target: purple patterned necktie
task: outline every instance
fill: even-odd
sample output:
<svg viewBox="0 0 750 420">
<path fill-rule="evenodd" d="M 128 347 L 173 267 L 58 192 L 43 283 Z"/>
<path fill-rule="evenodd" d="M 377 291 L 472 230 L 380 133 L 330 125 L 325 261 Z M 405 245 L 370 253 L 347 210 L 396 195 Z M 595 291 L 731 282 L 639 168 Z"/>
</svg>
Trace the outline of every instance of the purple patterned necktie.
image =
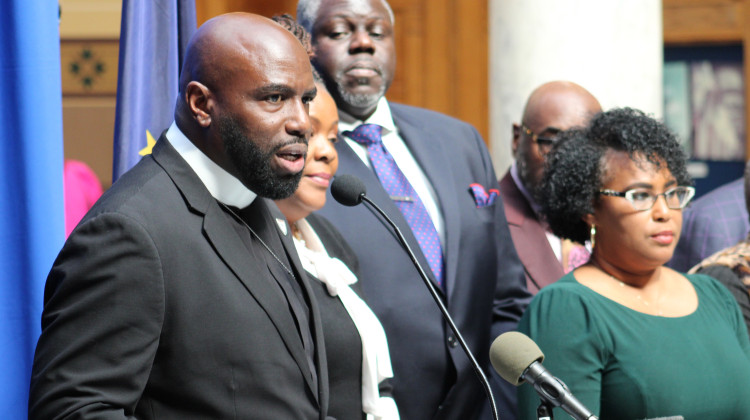
<svg viewBox="0 0 750 420">
<path fill-rule="evenodd" d="M 416 192 L 397 165 L 392 156 L 383 146 L 381 137 L 382 127 L 375 124 L 361 124 L 353 131 L 344 131 L 344 135 L 367 147 L 368 154 L 380 182 L 402 213 L 416 238 L 439 284 L 443 287 L 443 266 L 441 245 L 437 231 L 425 207 Z"/>
</svg>

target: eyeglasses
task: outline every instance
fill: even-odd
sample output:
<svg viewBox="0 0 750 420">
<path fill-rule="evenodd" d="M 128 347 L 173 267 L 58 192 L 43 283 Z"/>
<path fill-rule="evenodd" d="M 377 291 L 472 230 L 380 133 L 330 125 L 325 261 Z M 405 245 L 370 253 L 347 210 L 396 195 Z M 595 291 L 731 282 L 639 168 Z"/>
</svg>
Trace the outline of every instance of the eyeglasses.
<svg viewBox="0 0 750 420">
<path fill-rule="evenodd" d="M 541 136 L 535 133 L 530 129 L 522 122 L 521 127 L 524 131 L 526 135 L 530 137 L 538 146 L 541 154 L 544 155 L 548 154 L 551 150 L 555 143 L 557 143 L 557 138 L 553 137 L 545 136 Z M 558 133 L 554 133 L 553 136 Z"/>
<path fill-rule="evenodd" d="M 620 192 L 612 190 L 600 190 L 598 193 L 602 195 L 626 198 L 633 206 L 635 210 L 640 211 L 650 210 L 653 206 L 659 196 L 664 196 L 667 206 L 671 209 L 683 209 L 689 202 L 695 194 L 695 188 L 686 186 L 677 186 L 659 194 L 655 194 L 650 190 L 641 188 L 633 189 L 624 192 Z"/>
</svg>

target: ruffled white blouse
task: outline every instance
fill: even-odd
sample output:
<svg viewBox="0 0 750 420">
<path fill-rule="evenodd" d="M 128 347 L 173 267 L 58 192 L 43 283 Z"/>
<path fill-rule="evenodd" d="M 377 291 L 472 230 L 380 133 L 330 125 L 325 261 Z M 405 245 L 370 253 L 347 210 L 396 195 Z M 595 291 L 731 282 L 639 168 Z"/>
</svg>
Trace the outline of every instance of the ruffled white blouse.
<svg viewBox="0 0 750 420">
<path fill-rule="evenodd" d="M 303 239 L 294 238 L 294 242 L 304 268 L 326 285 L 328 293 L 332 296 L 338 296 L 358 331 L 362 345 L 362 406 L 368 420 L 399 420 L 399 413 L 394 400 L 390 397 L 381 397 L 379 391 L 379 383 L 385 379 L 393 376 L 386 336 L 383 328 L 376 316 L 369 307 L 349 286 L 357 281 L 356 277 L 342 261 L 328 255 L 320 239 L 306 220 L 302 219 L 295 223 Z"/>
</svg>

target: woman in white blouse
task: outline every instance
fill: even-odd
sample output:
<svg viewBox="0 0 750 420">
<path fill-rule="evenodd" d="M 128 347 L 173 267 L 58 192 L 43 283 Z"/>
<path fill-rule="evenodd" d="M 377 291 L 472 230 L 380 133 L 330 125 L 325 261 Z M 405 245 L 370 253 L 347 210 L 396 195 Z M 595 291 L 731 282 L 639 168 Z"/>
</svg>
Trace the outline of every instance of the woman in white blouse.
<svg viewBox="0 0 750 420">
<path fill-rule="evenodd" d="M 334 146 L 337 141 L 338 117 L 335 102 L 318 79 L 316 97 L 310 104 L 309 113 L 313 128 L 303 175 L 298 188 L 293 196 L 276 202 L 291 227 L 302 263 L 311 278 L 321 313 L 329 371 L 330 395 L 328 415 L 337 419 L 399 420 L 398 410 L 390 394 L 389 378 L 393 376 L 385 333 L 380 323 L 361 296 L 361 290 L 357 281 L 358 264 L 354 253 L 330 222 L 311 213 L 323 207 L 326 201 L 326 192 L 338 166 L 337 153 Z"/>
</svg>

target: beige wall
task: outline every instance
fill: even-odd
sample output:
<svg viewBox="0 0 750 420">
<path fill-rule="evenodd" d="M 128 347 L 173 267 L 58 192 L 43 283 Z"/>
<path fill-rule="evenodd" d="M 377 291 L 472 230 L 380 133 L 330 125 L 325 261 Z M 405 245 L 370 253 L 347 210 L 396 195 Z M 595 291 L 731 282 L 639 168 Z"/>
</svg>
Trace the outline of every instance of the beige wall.
<svg viewBox="0 0 750 420">
<path fill-rule="evenodd" d="M 62 39 L 119 39 L 122 0 L 60 0 L 61 12 L 60 33 Z"/>
<path fill-rule="evenodd" d="M 121 0 L 60 0 L 61 12 L 60 30 L 61 42 L 61 61 L 63 88 L 63 118 L 65 158 L 83 161 L 95 171 L 105 188 L 111 185 L 112 158 L 117 76 L 117 50 L 120 28 Z M 71 71 L 74 66 L 79 72 Z"/>
<path fill-rule="evenodd" d="M 490 0 L 490 109 L 492 156 L 498 174 L 504 173 L 512 162 L 512 123 L 519 123 L 527 97 L 540 84 L 555 80 L 570 80 L 583 86 L 598 98 L 604 109 L 621 106 L 628 106 L 640 109 L 657 117 L 661 117 L 663 100 L 662 89 L 662 10 L 660 0 L 559 0 L 552 2 L 545 0 Z"/>
<path fill-rule="evenodd" d="M 64 152 L 66 159 L 73 159 L 82 161 L 89 165 L 96 173 L 105 188 L 111 185 L 113 150 L 113 139 L 115 116 L 115 97 L 90 98 L 63 97 L 63 106 Z"/>
</svg>

